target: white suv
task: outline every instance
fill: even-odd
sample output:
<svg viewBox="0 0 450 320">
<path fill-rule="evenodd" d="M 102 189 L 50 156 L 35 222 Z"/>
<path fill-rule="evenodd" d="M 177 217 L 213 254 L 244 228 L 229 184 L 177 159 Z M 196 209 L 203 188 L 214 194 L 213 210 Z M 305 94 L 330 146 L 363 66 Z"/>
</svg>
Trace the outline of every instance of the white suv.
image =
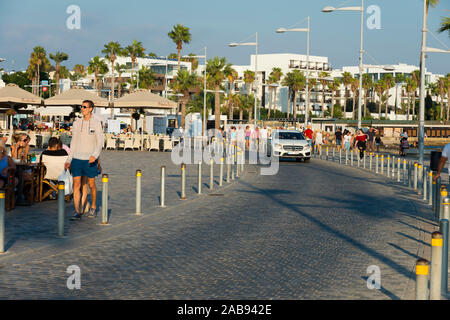
<svg viewBox="0 0 450 320">
<path fill-rule="evenodd" d="M 298 162 L 302 159 L 306 162 L 310 161 L 311 155 L 311 148 L 309 144 L 304 135 L 300 131 L 294 130 L 273 130 L 268 142 L 267 154 L 270 158 L 270 156 L 277 156 L 281 158 L 295 158 Z"/>
</svg>

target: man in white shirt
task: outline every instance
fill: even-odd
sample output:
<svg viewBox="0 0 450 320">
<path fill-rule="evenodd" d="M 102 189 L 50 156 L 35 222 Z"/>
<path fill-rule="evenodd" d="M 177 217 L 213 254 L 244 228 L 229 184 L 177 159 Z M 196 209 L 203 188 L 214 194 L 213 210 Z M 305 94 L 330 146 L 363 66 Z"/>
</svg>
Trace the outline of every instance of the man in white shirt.
<svg viewBox="0 0 450 320">
<path fill-rule="evenodd" d="M 72 130 L 72 137 L 69 156 L 65 165 L 66 170 L 70 167 L 73 178 L 73 194 L 75 210 L 72 220 L 77 220 L 81 219 L 81 215 L 85 209 L 80 207 L 82 180 L 83 176 L 87 177 L 88 184 L 90 189 L 92 202 L 91 207 L 88 213 L 89 217 L 96 217 L 96 205 L 97 191 L 95 183 L 95 178 L 98 173 L 98 159 L 104 143 L 103 132 L 101 121 L 92 115 L 94 104 L 91 100 L 84 100 L 81 107 L 82 118 L 76 120 L 73 125 Z"/>
<path fill-rule="evenodd" d="M 440 176 L 440 174 L 445 165 L 446 162 L 448 162 L 449 174 L 449 179 L 450 177 L 450 160 L 449 162 L 450 156 L 450 143 L 444 147 L 438 166 L 438 169 L 436 174 L 433 179 L 433 180 L 437 180 Z"/>
</svg>

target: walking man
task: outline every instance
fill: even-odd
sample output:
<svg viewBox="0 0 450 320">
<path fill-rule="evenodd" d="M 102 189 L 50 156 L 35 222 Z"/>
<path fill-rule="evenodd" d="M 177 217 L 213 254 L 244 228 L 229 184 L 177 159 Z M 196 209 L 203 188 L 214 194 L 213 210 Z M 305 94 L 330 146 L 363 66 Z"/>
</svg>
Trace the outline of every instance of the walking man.
<svg viewBox="0 0 450 320">
<path fill-rule="evenodd" d="M 367 133 L 368 140 L 367 141 L 368 152 L 374 152 L 374 138 L 377 132 L 377 130 L 372 127 L 370 127 L 369 131 Z"/>
<path fill-rule="evenodd" d="M 339 152 L 342 144 L 342 132 L 340 127 L 338 127 L 336 132 L 335 133 L 335 141 L 337 149 L 338 153 Z"/>
<path fill-rule="evenodd" d="M 96 217 L 96 205 L 97 191 L 95 183 L 95 178 L 98 172 L 98 159 L 104 143 L 103 132 L 101 122 L 95 117 L 92 114 L 94 107 L 94 103 L 89 100 L 84 100 L 81 107 L 82 118 L 77 119 L 73 124 L 72 133 L 72 138 L 69 156 L 65 165 L 66 169 L 70 167 L 73 178 L 73 195 L 75 212 L 71 220 L 79 220 L 84 212 L 84 208 L 80 208 L 82 181 L 83 176 L 87 177 L 87 182 L 90 189 L 92 203 L 90 209 L 87 213 L 89 217 Z"/>
</svg>

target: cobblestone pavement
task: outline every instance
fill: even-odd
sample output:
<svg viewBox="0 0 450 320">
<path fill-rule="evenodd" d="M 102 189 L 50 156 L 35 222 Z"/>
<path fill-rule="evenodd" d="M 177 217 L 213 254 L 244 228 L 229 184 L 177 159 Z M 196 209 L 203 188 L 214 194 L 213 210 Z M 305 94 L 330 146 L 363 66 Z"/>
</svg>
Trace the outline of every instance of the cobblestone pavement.
<svg viewBox="0 0 450 320">
<path fill-rule="evenodd" d="M 187 200 L 179 201 L 180 169 L 170 163 L 170 154 L 108 151 L 102 154 L 102 167 L 110 177 L 110 226 L 100 226 L 100 217 L 76 222 L 66 221 L 65 239 L 56 238 L 56 201 L 42 203 L 29 208 L 20 208 L 6 214 L 7 254 L 0 256 L 0 298 L 7 299 L 290 299 L 414 299 L 414 265 L 418 256 L 429 258 L 430 233 L 438 228 L 432 220 L 431 210 L 416 194 L 393 181 L 366 171 L 316 159 L 308 163 L 282 162 L 277 176 L 260 176 L 256 167 L 247 166 L 245 175 L 231 183 L 211 191 L 207 190 L 209 167 L 204 164 L 203 195 L 195 194 L 197 168 L 188 165 Z M 143 216 L 134 215 L 135 169 L 143 169 Z M 66 286 L 68 275 L 66 268 L 75 264 L 81 268 L 81 290 L 69 290 Z M 381 271 L 381 290 L 367 289 L 367 267 L 377 265 Z M 167 165 L 166 208 L 159 208 L 159 166 Z M 71 205 L 67 205 L 66 219 L 70 216 Z"/>
</svg>

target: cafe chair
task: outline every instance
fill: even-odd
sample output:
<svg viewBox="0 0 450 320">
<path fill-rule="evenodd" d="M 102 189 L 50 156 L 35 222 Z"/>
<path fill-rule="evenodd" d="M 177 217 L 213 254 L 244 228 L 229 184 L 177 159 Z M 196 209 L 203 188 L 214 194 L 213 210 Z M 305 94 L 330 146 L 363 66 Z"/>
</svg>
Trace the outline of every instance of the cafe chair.
<svg viewBox="0 0 450 320">
<path fill-rule="evenodd" d="M 106 140 L 106 146 L 105 150 L 111 149 L 115 150 L 116 148 L 116 139 L 112 138 L 113 137 L 108 137 Z"/>
<path fill-rule="evenodd" d="M 63 173 L 66 160 L 67 160 L 68 156 L 56 156 L 42 155 L 41 158 L 42 165 L 41 168 L 39 192 L 39 202 L 47 198 L 54 192 L 58 195 L 58 182 L 59 176 Z M 70 201 L 70 195 L 66 195 L 65 198 L 66 201 Z M 48 186 L 48 190 L 44 192 L 44 186 Z"/>
<path fill-rule="evenodd" d="M 151 137 L 150 140 L 150 144 L 149 149 L 150 151 L 153 150 L 159 151 L 159 140 L 155 137 Z"/>
<path fill-rule="evenodd" d="M 125 139 L 124 142 L 124 150 L 129 149 L 133 150 L 133 138 L 127 138 L 129 139 Z"/>
<path fill-rule="evenodd" d="M 9 169 L 7 173 L 7 181 L 6 186 L 5 184 L 3 188 L 5 191 L 5 210 L 8 211 L 13 210 L 15 207 L 15 179 L 15 169 Z"/>
</svg>

